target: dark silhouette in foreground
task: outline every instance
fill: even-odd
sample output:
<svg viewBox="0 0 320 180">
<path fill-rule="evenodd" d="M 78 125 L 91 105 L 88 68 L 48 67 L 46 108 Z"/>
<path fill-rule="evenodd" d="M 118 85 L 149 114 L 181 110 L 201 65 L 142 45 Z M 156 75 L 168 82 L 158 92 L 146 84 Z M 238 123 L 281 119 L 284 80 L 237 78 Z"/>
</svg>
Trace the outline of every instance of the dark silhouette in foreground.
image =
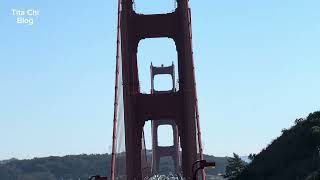
<svg viewBox="0 0 320 180">
<path fill-rule="evenodd" d="M 295 121 L 295 125 L 288 129 L 282 129 L 282 135 L 273 141 L 269 146 L 254 157 L 252 162 L 248 165 L 238 177 L 233 179 L 240 180 L 319 180 L 320 178 L 320 138 L 320 111 L 309 114 L 310 115 L 305 119 L 298 119 Z"/>
</svg>

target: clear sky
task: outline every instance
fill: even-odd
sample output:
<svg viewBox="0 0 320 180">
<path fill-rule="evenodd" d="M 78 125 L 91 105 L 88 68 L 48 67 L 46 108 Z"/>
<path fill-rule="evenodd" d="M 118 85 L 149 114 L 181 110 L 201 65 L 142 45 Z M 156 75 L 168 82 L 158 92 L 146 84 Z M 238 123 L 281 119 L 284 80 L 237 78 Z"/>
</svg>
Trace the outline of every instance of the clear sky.
<svg viewBox="0 0 320 180">
<path fill-rule="evenodd" d="M 82 0 L 56 1 L 30 0 L 21 1 L 15 0 L 0 0 L 0 160 L 15 157 L 20 159 L 56 155 L 111 152 L 116 43 L 117 0 Z M 204 149 L 205 153 L 218 156 L 230 156 L 234 152 L 243 155 L 257 153 L 281 133 L 281 129 L 290 127 L 296 118 L 305 117 L 309 113 L 320 109 L 320 70 L 320 14 L 319 10 L 320 4 L 319 0 L 270 0 L 266 1 L 246 0 L 238 1 L 190 0 L 192 11 L 193 37 L 199 105 Z M 139 71 L 141 78 L 142 89 L 149 91 L 149 66 L 151 61 L 158 65 L 170 65 L 172 61 L 177 62 L 173 43 L 168 39 L 144 40 L 139 46 Z M 145 0 L 136 0 L 136 11 L 151 13 L 162 11 L 171 11 L 174 7 L 173 0 L 165 0 L 152 2 Z M 35 9 L 40 10 L 40 15 L 34 18 L 34 25 L 16 24 L 16 16 L 12 16 L 12 9 L 22 10 Z M 160 88 L 168 86 L 160 81 Z"/>
</svg>

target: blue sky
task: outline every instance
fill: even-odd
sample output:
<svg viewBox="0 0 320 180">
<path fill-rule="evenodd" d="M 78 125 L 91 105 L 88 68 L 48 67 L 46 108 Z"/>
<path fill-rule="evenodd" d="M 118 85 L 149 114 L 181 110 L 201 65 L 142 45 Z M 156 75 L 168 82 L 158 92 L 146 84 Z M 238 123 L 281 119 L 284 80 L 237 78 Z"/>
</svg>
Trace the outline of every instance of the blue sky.
<svg viewBox="0 0 320 180">
<path fill-rule="evenodd" d="M 29 158 L 56 155 L 111 152 L 111 144 L 113 109 L 116 41 L 117 0 L 74 1 L 7 0 L 0 2 L 0 120 L 0 159 L 16 158 Z M 320 84 L 318 78 L 320 74 L 320 22 L 319 1 L 282 0 L 256 1 L 252 0 L 234 1 L 200 1 L 190 0 L 192 11 L 194 53 L 201 123 L 205 153 L 220 156 L 230 156 L 234 152 L 243 155 L 257 153 L 281 133 L 281 129 L 290 127 L 296 118 L 307 116 L 310 112 L 320 110 Z M 172 61 L 176 62 L 174 47 L 169 39 L 144 40 L 139 46 L 139 72 L 141 77 L 142 89 L 149 90 L 149 67 L 151 60 L 156 65 L 170 65 Z M 171 11 L 173 7 L 173 0 L 168 0 L 151 3 L 145 0 L 136 0 L 136 9 L 141 12 L 154 13 L 160 10 Z M 15 17 L 10 14 L 12 9 L 40 9 L 40 16 L 35 18 L 33 25 L 16 24 Z M 164 81 L 160 86 L 168 86 Z"/>
</svg>

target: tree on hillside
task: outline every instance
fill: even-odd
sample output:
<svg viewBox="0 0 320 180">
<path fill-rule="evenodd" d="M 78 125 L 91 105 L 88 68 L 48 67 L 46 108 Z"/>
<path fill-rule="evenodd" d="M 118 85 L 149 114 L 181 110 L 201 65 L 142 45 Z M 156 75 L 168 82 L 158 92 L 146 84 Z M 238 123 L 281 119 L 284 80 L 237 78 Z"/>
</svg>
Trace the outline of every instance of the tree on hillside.
<svg viewBox="0 0 320 180">
<path fill-rule="evenodd" d="M 245 168 L 245 164 L 237 154 L 233 153 L 233 157 L 229 157 L 228 160 L 228 164 L 226 168 L 226 174 L 225 176 L 230 179 L 237 177 Z"/>
<path fill-rule="evenodd" d="M 306 118 L 302 120 L 296 120 L 295 125 L 285 130 L 283 134 L 275 140 L 258 154 L 250 164 L 248 164 L 243 172 L 234 179 L 239 180 L 309 180 L 320 180 L 320 111 L 312 113 Z"/>
<path fill-rule="evenodd" d="M 255 159 L 256 154 L 252 153 L 251 154 L 250 153 L 248 157 L 249 159 L 249 160 L 253 161 L 254 157 Z"/>
</svg>

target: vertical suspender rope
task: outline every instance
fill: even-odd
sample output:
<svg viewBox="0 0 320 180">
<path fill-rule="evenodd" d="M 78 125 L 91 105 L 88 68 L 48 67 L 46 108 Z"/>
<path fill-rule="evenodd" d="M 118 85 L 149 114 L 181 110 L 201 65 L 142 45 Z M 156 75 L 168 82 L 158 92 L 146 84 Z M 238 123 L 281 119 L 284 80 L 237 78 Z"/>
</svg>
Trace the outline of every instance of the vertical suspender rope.
<svg viewBox="0 0 320 180">
<path fill-rule="evenodd" d="M 118 92 L 119 68 L 119 55 L 120 51 L 119 53 L 120 40 L 120 34 L 121 12 L 121 1 L 123 0 L 118 0 L 118 8 L 117 33 L 117 43 L 116 62 L 115 81 L 115 88 L 114 105 L 114 109 L 113 128 L 112 146 L 112 150 L 111 173 L 111 179 L 113 180 L 115 179 L 116 153 L 116 149 L 117 143 L 116 141 L 117 125 L 118 101 Z"/>
<path fill-rule="evenodd" d="M 189 5 L 188 1 L 187 4 L 188 12 L 187 10 L 188 16 L 188 21 L 189 35 L 192 54 L 192 64 L 193 68 L 194 86 L 195 110 L 196 119 L 198 134 L 197 133 L 198 138 L 198 142 L 200 157 L 201 161 L 203 158 L 203 152 L 201 136 L 200 123 L 199 117 L 198 102 L 197 96 L 196 81 L 195 76 L 194 59 L 193 53 L 192 36 L 192 31 L 191 27 L 192 23 L 191 16 L 191 10 L 189 6 Z M 205 180 L 205 172 L 206 171 L 202 170 L 203 174 L 202 179 Z"/>
</svg>

